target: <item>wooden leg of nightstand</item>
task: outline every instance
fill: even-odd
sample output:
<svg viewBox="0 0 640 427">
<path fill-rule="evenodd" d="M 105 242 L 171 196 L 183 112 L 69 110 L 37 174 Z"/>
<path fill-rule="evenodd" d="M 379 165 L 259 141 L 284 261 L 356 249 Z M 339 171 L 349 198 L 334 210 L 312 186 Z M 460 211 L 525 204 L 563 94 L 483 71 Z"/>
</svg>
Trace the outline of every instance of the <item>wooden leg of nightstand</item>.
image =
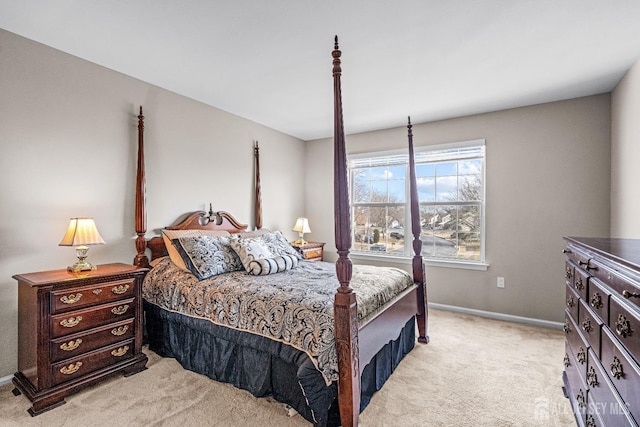
<svg viewBox="0 0 640 427">
<path fill-rule="evenodd" d="M 12 392 L 14 396 L 18 396 L 22 394 L 18 388 L 14 388 L 12 391 Z"/>
</svg>

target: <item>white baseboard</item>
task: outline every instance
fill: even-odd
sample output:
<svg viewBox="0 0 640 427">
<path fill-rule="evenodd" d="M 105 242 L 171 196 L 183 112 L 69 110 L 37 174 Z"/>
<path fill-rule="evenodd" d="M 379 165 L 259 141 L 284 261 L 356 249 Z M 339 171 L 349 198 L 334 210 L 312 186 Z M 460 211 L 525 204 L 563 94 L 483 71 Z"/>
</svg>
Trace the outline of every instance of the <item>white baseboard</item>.
<svg viewBox="0 0 640 427">
<path fill-rule="evenodd" d="M 10 384 L 13 378 L 13 375 L 8 375 L 10 376 L 1 377 L 0 380 L 0 387 L 5 385 Z"/>
<path fill-rule="evenodd" d="M 461 307 L 435 303 L 428 303 L 428 307 L 439 310 L 455 312 L 499 320 L 520 323 L 549 328 L 558 329 L 562 329 L 564 323 L 524 317 L 500 313 Z"/>
</svg>

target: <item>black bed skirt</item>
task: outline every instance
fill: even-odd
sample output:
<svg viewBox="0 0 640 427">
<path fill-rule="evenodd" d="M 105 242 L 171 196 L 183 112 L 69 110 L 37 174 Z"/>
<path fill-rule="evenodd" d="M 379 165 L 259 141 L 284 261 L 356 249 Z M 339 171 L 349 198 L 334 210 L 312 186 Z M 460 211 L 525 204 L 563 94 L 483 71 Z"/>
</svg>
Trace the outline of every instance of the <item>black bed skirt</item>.
<svg viewBox="0 0 640 427">
<path fill-rule="evenodd" d="M 330 426 L 339 425 L 339 415 L 337 403 L 337 387 L 335 383 L 327 386 L 322 376 L 305 353 L 264 337 L 219 326 L 205 319 L 195 318 L 168 311 L 145 301 L 145 323 L 149 348 L 160 356 L 174 358 L 186 369 L 205 375 L 214 380 L 227 383 L 248 391 L 257 397 L 271 397 L 292 407 L 306 419 L 317 426 Z M 413 349 L 415 342 L 415 317 L 406 323 L 396 340 L 390 342 L 382 348 L 365 368 L 361 378 L 361 412 L 367 406 L 375 392 L 379 390 L 407 353 Z"/>
</svg>

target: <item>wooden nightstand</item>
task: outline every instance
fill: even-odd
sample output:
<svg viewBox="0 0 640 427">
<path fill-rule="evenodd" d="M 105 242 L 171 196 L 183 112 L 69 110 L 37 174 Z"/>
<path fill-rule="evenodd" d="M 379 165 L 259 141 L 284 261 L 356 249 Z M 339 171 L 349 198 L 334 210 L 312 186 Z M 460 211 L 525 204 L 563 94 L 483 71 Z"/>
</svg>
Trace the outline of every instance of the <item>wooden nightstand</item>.
<svg viewBox="0 0 640 427">
<path fill-rule="evenodd" d="M 294 248 L 303 256 L 305 260 L 319 261 L 323 261 L 323 248 L 326 243 L 318 242 L 308 242 L 303 245 L 299 245 L 295 243 L 291 243 Z"/>
<path fill-rule="evenodd" d="M 141 293 L 142 281 L 148 269 L 125 264 L 99 265 L 96 271 L 75 273 L 59 270 L 22 274 L 13 276 L 18 282 L 18 372 L 14 373 L 15 396 L 24 393 L 32 403 L 29 413 L 34 416 L 65 403 L 65 397 L 70 394 L 120 372 L 128 376 L 146 369 L 147 356 L 142 352 L 142 302 Z"/>
</svg>

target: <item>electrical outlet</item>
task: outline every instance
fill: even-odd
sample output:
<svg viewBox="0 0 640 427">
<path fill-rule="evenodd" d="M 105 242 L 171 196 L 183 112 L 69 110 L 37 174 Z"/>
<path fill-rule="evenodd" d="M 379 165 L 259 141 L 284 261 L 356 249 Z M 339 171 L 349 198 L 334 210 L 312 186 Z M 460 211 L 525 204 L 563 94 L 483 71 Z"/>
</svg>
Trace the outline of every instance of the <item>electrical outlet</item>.
<svg viewBox="0 0 640 427">
<path fill-rule="evenodd" d="M 505 281 L 504 277 L 497 277 L 497 287 L 500 288 L 505 288 Z"/>
</svg>

